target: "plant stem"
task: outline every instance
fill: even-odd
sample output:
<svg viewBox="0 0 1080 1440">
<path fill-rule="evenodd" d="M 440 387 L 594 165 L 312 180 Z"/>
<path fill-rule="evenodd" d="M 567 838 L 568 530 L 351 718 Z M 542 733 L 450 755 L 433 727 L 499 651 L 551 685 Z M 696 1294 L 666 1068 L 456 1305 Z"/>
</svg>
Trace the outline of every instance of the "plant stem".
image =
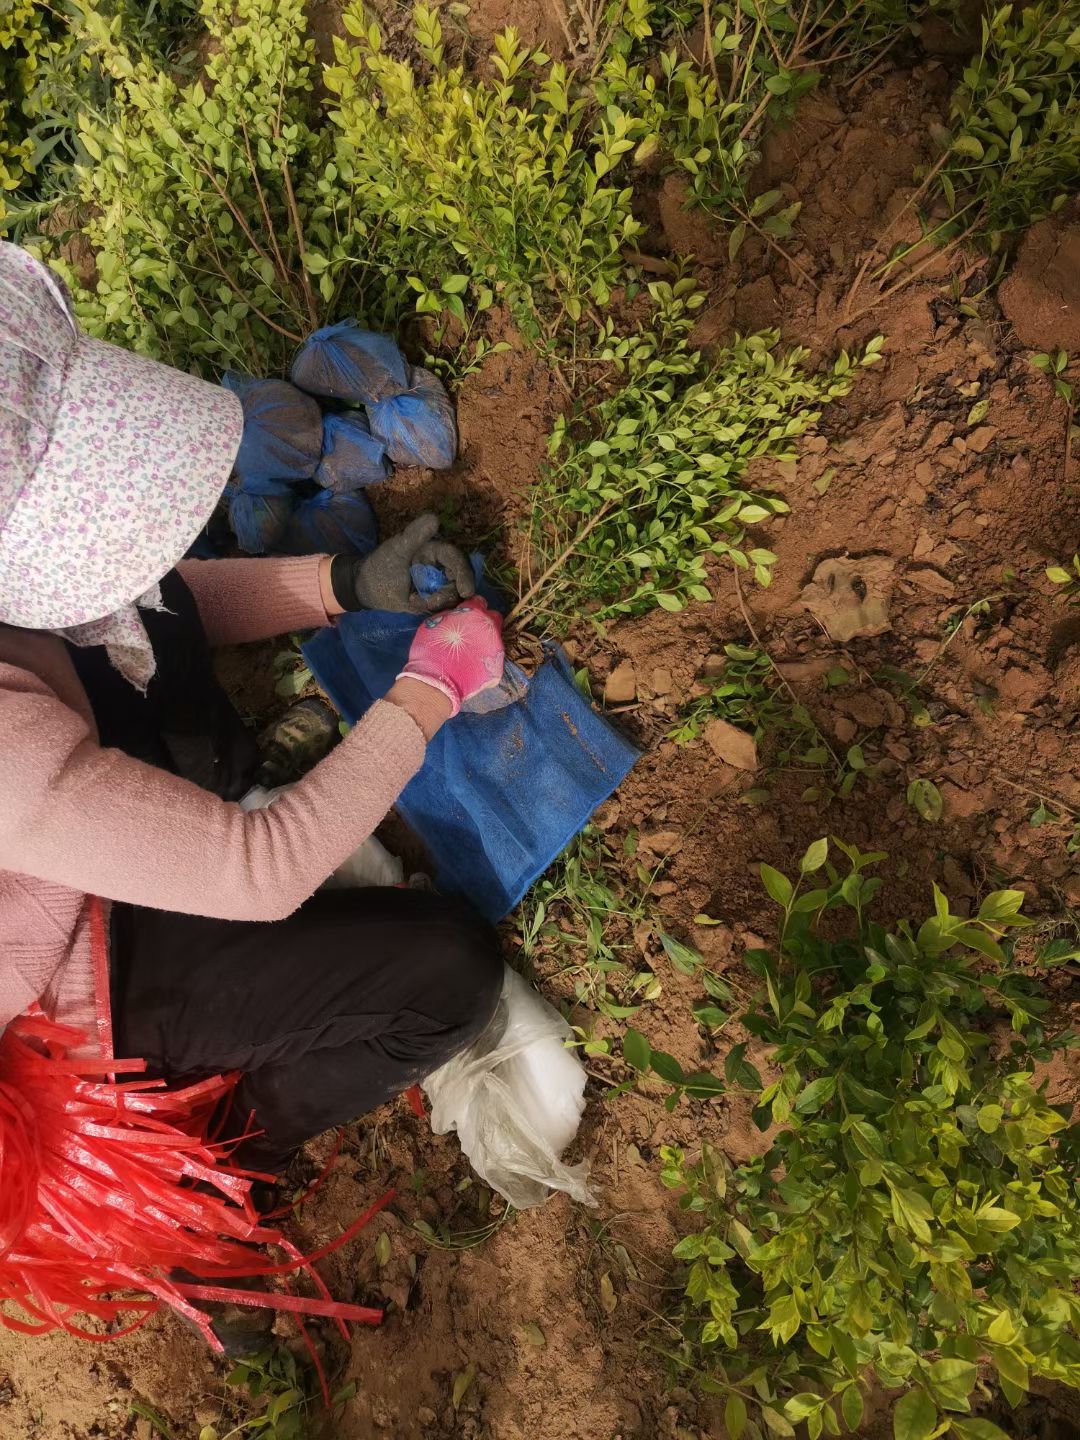
<svg viewBox="0 0 1080 1440">
<path fill-rule="evenodd" d="M 286 158 L 282 155 L 280 166 L 285 188 L 289 211 L 295 234 L 301 275 L 301 280 L 311 326 L 313 330 L 318 328 L 319 314 L 315 300 L 305 262 L 305 246 L 302 226 L 288 165 Z"/>
<path fill-rule="evenodd" d="M 506 624 L 512 623 L 530 609 L 528 603 L 566 561 L 569 557 L 611 508 L 614 502 L 608 499 L 600 508 L 586 525 L 577 533 L 572 541 L 544 571 L 506 616 Z"/>
<path fill-rule="evenodd" d="M 903 206 L 875 240 L 868 251 L 846 295 L 842 311 L 846 314 L 868 271 L 884 241 L 894 230 L 898 222 L 916 203 L 931 181 L 946 163 L 949 152 L 945 152 L 938 160 Z"/>
<path fill-rule="evenodd" d="M 737 205 L 732 205 L 736 213 L 743 222 L 747 224 L 764 239 L 765 243 L 784 259 L 796 272 L 802 276 L 815 292 L 820 292 L 820 285 L 807 270 L 765 230 L 755 221 L 749 213 L 744 211 Z"/>
</svg>

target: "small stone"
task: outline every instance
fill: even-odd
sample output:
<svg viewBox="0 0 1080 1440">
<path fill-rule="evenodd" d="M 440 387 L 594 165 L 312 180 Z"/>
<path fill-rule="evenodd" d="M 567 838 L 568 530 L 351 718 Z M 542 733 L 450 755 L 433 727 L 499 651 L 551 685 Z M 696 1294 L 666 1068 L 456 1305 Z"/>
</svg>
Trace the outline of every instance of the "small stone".
<svg viewBox="0 0 1080 1440">
<path fill-rule="evenodd" d="M 819 679 L 836 666 L 836 661 L 826 655 L 805 660 L 778 662 L 777 668 L 786 681 L 792 684 L 807 684 Z"/>
<path fill-rule="evenodd" d="M 417 1420 L 419 1424 L 427 1426 L 432 1426 L 436 1424 L 437 1420 L 436 1412 L 429 1407 L 425 1406 L 420 1406 L 417 1412 Z"/>
<path fill-rule="evenodd" d="M 725 655 L 713 653 L 706 657 L 702 670 L 703 677 L 711 679 L 718 678 L 724 674 L 727 662 Z"/>
<path fill-rule="evenodd" d="M 868 728 L 878 728 L 886 722 L 887 715 L 885 703 L 886 696 L 882 692 L 870 693 L 861 691 L 841 700 L 842 709 L 855 720 L 858 724 Z"/>
<path fill-rule="evenodd" d="M 625 660 L 620 662 L 607 678 L 604 690 L 604 700 L 606 704 L 614 704 L 630 702 L 636 698 L 637 688 L 636 673 L 632 662 Z"/>
<path fill-rule="evenodd" d="M 857 727 L 851 719 L 845 716 L 837 716 L 834 725 L 834 732 L 836 737 L 841 743 L 848 744 L 854 740 L 857 733 Z"/>
<path fill-rule="evenodd" d="M 909 579 L 921 588 L 946 597 L 954 596 L 956 587 L 954 583 L 936 570 L 929 566 L 916 566 L 910 568 L 907 574 Z"/>
<path fill-rule="evenodd" d="M 995 426 L 979 426 L 966 437 L 967 448 L 978 453 L 982 453 L 996 436 L 998 432 Z"/>
<path fill-rule="evenodd" d="M 753 737 L 725 720 L 714 718 L 705 728 L 703 733 L 705 741 L 719 759 L 737 769 L 748 771 L 756 770 L 758 762 L 757 747 Z"/>
<path fill-rule="evenodd" d="M 639 838 L 639 849 L 660 858 L 673 854 L 682 846 L 684 837 L 680 831 L 674 830 L 660 830 L 646 834 L 642 834 Z"/>
<path fill-rule="evenodd" d="M 815 569 L 811 583 L 803 588 L 801 602 L 819 621 L 831 639 L 841 644 L 858 637 L 880 635 L 891 629 L 888 613 L 888 606 L 891 595 L 895 562 L 885 556 L 867 556 L 860 559 L 834 558 L 823 560 Z"/>
<path fill-rule="evenodd" d="M 916 465 L 914 471 L 915 479 L 924 487 L 928 486 L 932 483 L 934 476 L 934 468 L 930 462 L 924 461 Z"/>
<path fill-rule="evenodd" d="M 659 668 L 652 671 L 651 680 L 651 686 L 655 695 L 661 696 L 670 694 L 674 685 L 672 673 L 669 669 Z"/>
</svg>

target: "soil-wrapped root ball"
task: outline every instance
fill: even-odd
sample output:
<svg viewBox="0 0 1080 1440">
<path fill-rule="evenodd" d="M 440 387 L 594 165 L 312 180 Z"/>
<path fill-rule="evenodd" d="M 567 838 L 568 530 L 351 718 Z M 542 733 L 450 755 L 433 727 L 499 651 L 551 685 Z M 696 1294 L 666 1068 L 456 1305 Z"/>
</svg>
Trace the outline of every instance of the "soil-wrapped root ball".
<svg viewBox="0 0 1080 1440">
<path fill-rule="evenodd" d="M 295 500 L 287 484 L 277 481 L 245 481 L 227 485 L 224 492 L 228 508 L 228 518 L 239 548 L 249 554 L 260 555 L 276 550 L 286 535 L 295 505 Z"/>
<path fill-rule="evenodd" d="M 352 554 L 364 556 L 373 551 L 378 542 L 378 527 L 374 511 L 369 501 L 361 494 L 338 494 L 324 488 L 300 503 L 293 514 L 279 549 L 288 554 Z"/>
<path fill-rule="evenodd" d="M 221 383 L 241 400 L 244 422 L 242 439 L 233 470 L 242 482 L 288 481 L 294 483 L 310 479 L 314 474 L 322 451 L 323 417 L 315 400 L 286 381 L 279 379 L 257 379 L 227 372 Z"/>
<path fill-rule="evenodd" d="M 392 467 L 383 444 L 372 435 L 366 418 L 359 412 L 326 415 L 323 424 L 323 453 L 314 478 L 321 487 L 339 493 L 350 493 L 368 485 L 382 482 L 392 474 Z"/>
<path fill-rule="evenodd" d="M 384 444 L 386 452 L 394 464 L 406 467 L 425 467 L 436 470 L 449 468 L 453 464 L 457 450 L 457 428 L 452 402 L 439 378 L 421 367 L 411 367 L 409 389 L 370 408 L 369 415 L 372 434 Z"/>
<path fill-rule="evenodd" d="M 319 330 L 310 336 L 296 356 L 290 372 L 293 383 L 311 394 L 371 406 L 404 390 L 409 386 L 408 363 L 393 338 L 362 329 L 356 320 L 345 320 Z"/>
</svg>

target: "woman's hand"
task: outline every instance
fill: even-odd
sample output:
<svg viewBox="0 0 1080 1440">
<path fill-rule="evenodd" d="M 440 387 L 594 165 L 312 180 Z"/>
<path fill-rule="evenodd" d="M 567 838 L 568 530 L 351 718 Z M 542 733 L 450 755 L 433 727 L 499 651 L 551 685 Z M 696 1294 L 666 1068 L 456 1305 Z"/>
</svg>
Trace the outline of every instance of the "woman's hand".
<svg viewBox="0 0 1080 1440">
<path fill-rule="evenodd" d="M 386 541 L 365 559 L 342 555 L 331 557 L 327 570 L 324 562 L 323 592 L 326 600 L 327 582 L 338 613 L 363 608 L 396 612 L 427 613 L 443 610 L 475 594 L 475 581 L 467 558 L 456 546 L 436 539 L 439 521 L 432 512 L 424 512 L 397 535 Z M 413 590 L 411 568 L 415 565 L 436 565 L 446 573 L 448 583 L 430 595 L 420 595 Z"/>
<path fill-rule="evenodd" d="M 398 684 L 415 680 L 441 693 L 451 703 L 450 715 L 456 715 L 465 701 L 484 690 L 495 687 L 502 677 L 505 659 L 502 637 L 502 615 L 488 608 L 482 598 L 474 597 L 455 608 L 424 620 L 415 634 L 406 665 L 397 678 Z"/>
</svg>

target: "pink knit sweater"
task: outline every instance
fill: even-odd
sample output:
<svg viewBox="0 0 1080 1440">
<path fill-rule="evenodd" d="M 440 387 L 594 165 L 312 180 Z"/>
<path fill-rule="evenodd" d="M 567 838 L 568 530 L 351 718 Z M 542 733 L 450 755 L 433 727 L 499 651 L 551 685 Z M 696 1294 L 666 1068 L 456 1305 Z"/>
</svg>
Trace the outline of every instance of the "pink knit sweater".
<svg viewBox="0 0 1080 1440">
<path fill-rule="evenodd" d="M 371 832 L 424 760 L 425 742 L 417 723 L 399 706 L 378 702 L 329 756 L 270 809 L 247 813 L 194 785 L 99 744 L 88 700 L 63 643 L 52 635 L 0 626 L 0 984 L 0 1028 L 37 999 L 56 1018 L 88 1029 L 94 1014 L 87 896 L 212 917 L 273 921 L 294 911 Z M 319 557 L 298 559 L 185 562 L 179 569 L 195 597 L 211 645 L 244 642 L 328 623 L 319 590 Z"/>
</svg>

